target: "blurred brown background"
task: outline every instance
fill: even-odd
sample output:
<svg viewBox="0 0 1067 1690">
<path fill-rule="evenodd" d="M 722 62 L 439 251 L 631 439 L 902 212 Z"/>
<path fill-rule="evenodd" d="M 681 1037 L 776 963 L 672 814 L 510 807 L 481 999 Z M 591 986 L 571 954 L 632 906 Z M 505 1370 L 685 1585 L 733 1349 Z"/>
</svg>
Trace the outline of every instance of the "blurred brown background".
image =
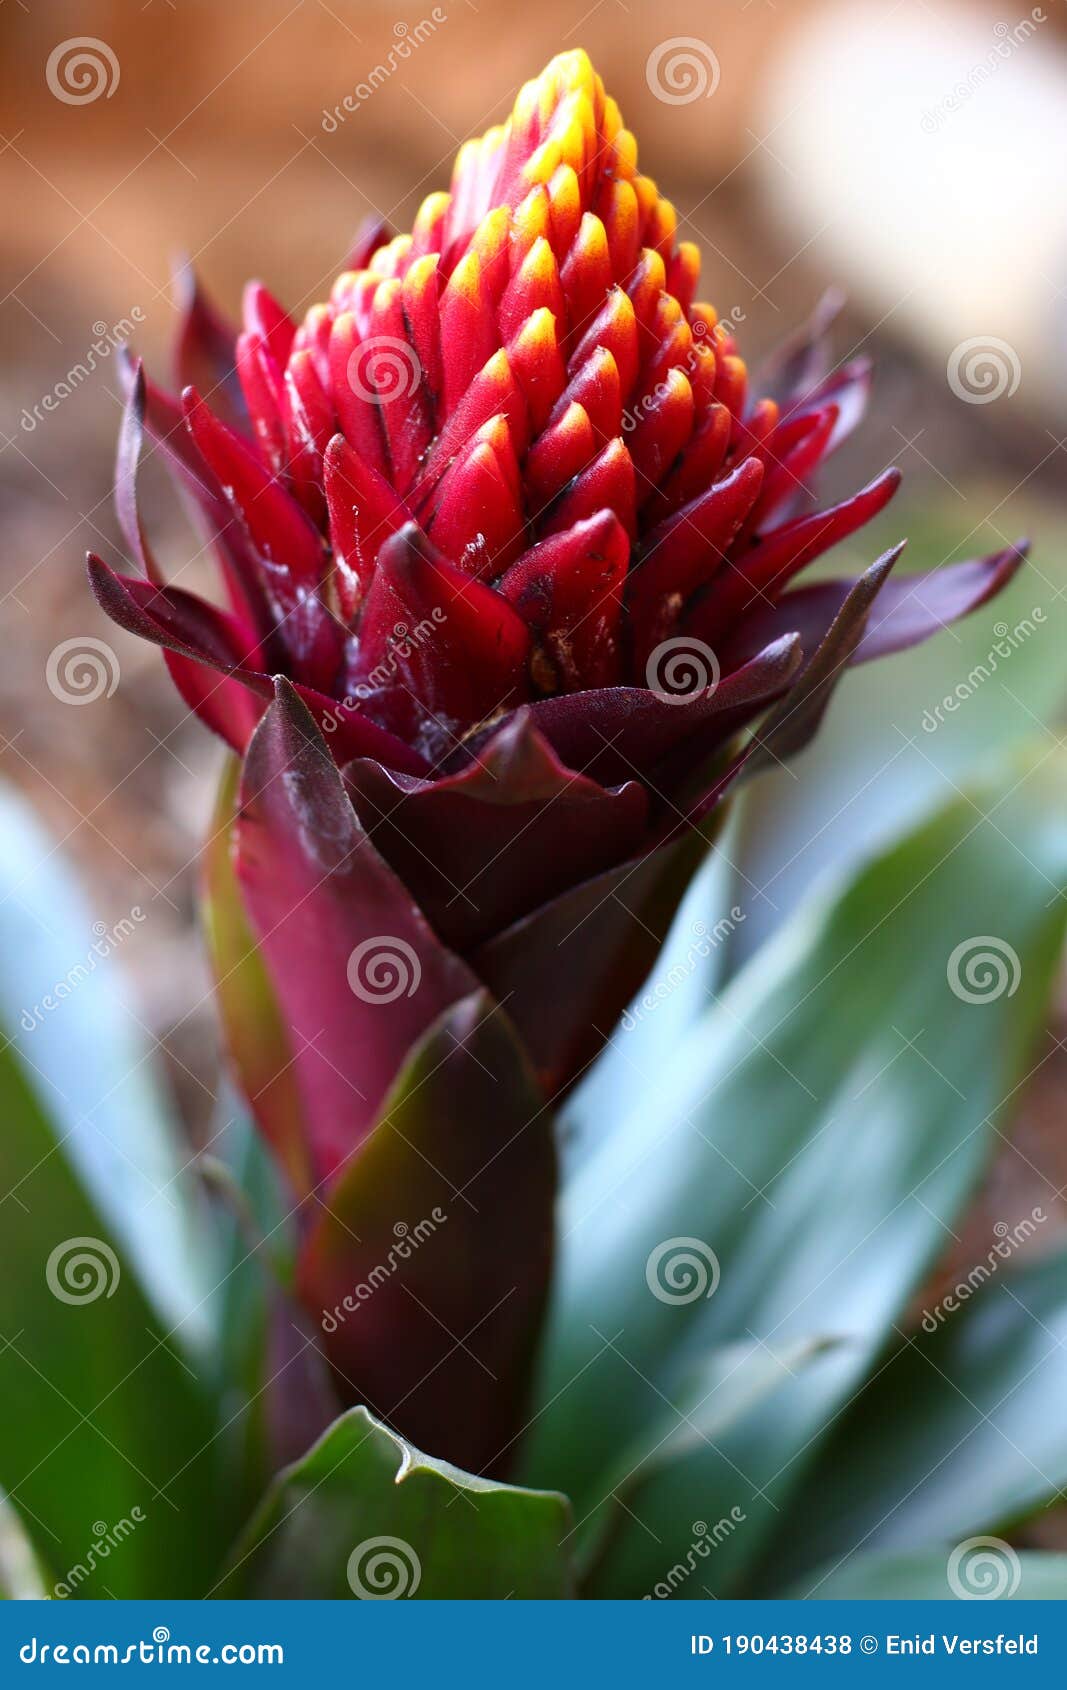
<svg viewBox="0 0 1067 1690">
<path fill-rule="evenodd" d="M 120 408 L 113 356 L 44 415 L 39 406 L 100 330 L 138 315 L 137 349 L 164 376 L 175 318 L 168 291 L 171 259 L 184 252 L 228 311 L 236 309 L 243 280 L 257 274 L 297 313 L 326 292 L 361 218 L 376 211 L 403 229 L 425 193 L 445 184 L 457 143 L 505 115 L 518 86 L 560 48 L 586 46 L 638 137 L 643 165 L 678 204 L 683 233 L 703 246 L 705 296 L 744 317 L 740 340 L 754 358 L 805 316 L 830 280 L 843 279 L 852 294 L 840 347 L 875 350 L 881 370 L 874 415 L 837 470 L 852 486 L 895 459 L 907 470 L 909 503 L 946 503 L 972 549 L 1030 527 L 1062 502 L 1067 405 L 1058 404 L 1067 290 L 1067 225 L 1062 194 L 1032 216 L 1020 184 L 1040 174 L 1035 154 L 1014 158 L 1002 102 L 1059 115 L 1041 167 L 1063 155 L 1063 0 L 1010 16 L 955 0 L 825 5 L 821 0 L 657 0 L 518 6 L 508 0 L 385 3 L 362 0 L 151 0 L 141 3 L 8 0 L 0 8 L 0 344 L 3 354 L 0 726 L 4 773 L 26 791 L 84 871 L 102 919 L 117 920 L 137 901 L 153 914 L 131 951 L 148 1023 L 163 1040 L 193 1120 L 204 1114 L 213 1082 L 212 1024 L 191 914 L 195 858 L 219 750 L 184 714 L 155 652 L 104 624 L 86 589 L 81 560 L 87 545 L 122 560 L 110 503 L 110 472 Z M 981 329 L 1011 343 L 1026 378 L 994 406 L 959 404 L 944 377 L 953 342 Z M 106 638 L 121 662 L 121 686 L 82 711 L 54 699 L 43 679 L 49 653 L 61 639 Z M 92 100 L 57 96 L 49 61 L 61 44 L 90 36 L 108 86 Z M 679 38 L 702 56 L 710 88 L 672 100 L 651 86 L 650 55 Z M 180 568 L 188 537 L 160 483 L 155 532 L 161 555 Z M 381 64 L 391 67 L 372 95 L 332 131 L 322 117 Z M 441 19 L 399 63 L 395 44 L 430 18 Z M 908 286 L 892 274 L 881 243 L 907 258 Z M 909 112 L 894 109 L 903 77 Z M 981 216 L 958 186 L 978 191 Z M 862 182 L 847 178 L 862 155 Z"/>
</svg>

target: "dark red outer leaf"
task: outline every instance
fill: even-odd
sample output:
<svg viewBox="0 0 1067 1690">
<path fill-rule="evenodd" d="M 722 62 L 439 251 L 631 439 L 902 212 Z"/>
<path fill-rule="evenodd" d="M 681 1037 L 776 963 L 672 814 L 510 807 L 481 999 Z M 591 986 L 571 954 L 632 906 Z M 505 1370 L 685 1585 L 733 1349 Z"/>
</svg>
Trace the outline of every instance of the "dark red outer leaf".
<svg viewBox="0 0 1067 1690">
<path fill-rule="evenodd" d="M 640 672 L 654 647 L 671 634 L 678 623 L 687 600 L 722 567 L 733 538 L 758 497 L 765 473 L 761 461 L 749 458 L 649 534 L 640 558 L 627 583 L 627 600 L 634 632 L 634 667 Z"/>
<path fill-rule="evenodd" d="M 91 551 L 87 556 L 90 584 L 102 609 L 121 626 L 140 637 L 206 663 L 228 675 L 246 670 L 249 653 L 247 635 L 235 618 L 193 594 L 174 587 L 160 586 L 144 579 L 119 575 Z M 255 688 L 269 697 L 269 683 Z M 251 677 L 256 671 L 249 666 L 247 673 Z"/>
<path fill-rule="evenodd" d="M 218 485 L 190 438 L 179 402 L 143 376 L 143 365 L 120 349 L 118 365 L 129 407 L 139 376 L 144 382 L 143 424 L 177 471 L 177 480 L 189 498 L 202 528 L 219 554 L 229 600 L 235 612 L 255 628 L 261 640 L 270 643 L 275 619 L 266 599 L 258 560 L 242 523 L 233 514 Z M 140 452 L 143 436 L 127 409 L 125 424 L 128 434 L 125 462 L 131 474 L 136 473 L 131 452 Z"/>
<path fill-rule="evenodd" d="M 932 571 L 901 576 L 888 581 L 869 614 L 867 624 L 851 661 L 860 664 L 919 644 L 984 605 L 1009 583 L 1028 554 L 1028 542 L 1020 540 L 1013 546 L 985 557 L 942 566 Z M 743 649 L 791 630 L 798 632 L 806 649 L 812 649 L 858 582 L 853 576 L 817 582 L 788 592 L 772 610 L 758 612 L 745 624 Z"/>
<path fill-rule="evenodd" d="M 814 735 L 845 667 L 850 663 L 863 635 L 870 609 L 905 546 L 903 541 L 883 554 L 852 586 L 841 607 L 792 688 L 762 726 L 752 758 L 745 760 L 748 775 L 772 763 L 776 764 L 800 751 Z"/>
<path fill-rule="evenodd" d="M 295 1070 L 312 1141 L 308 1147 L 314 1179 L 330 1179 L 358 1147 L 379 1116 L 385 1095 L 410 1048 L 437 1016 L 479 984 L 464 963 L 440 944 L 404 886 L 387 866 L 359 823 L 322 735 L 289 683 L 279 680 L 276 697 L 253 735 L 243 768 L 235 833 L 235 867 L 245 902 L 293 1042 Z"/>
<path fill-rule="evenodd" d="M 343 270 L 358 271 L 367 268 L 374 253 L 392 238 L 393 230 L 387 220 L 374 213 L 367 216 L 360 224 L 342 267 Z"/>
<path fill-rule="evenodd" d="M 474 967 L 500 1001 L 505 1002 L 535 1065 L 543 1092 L 552 1099 L 573 1084 L 597 1054 L 653 965 L 691 877 L 706 855 L 708 840 L 703 832 L 690 828 L 683 837 L 579 885 L 493 938 L 473 955 Z"/>
<path fill-rule="evenodd" d="M 788 683 L 800 661 L 799 641 L 788 637 L 774 642 L 733 672 L 723 676 L 716 688 L 697 693 L 683 702 L 670 702 L 643 688 L 611 688 L 592 693 L 577 693 L 537 701 L 529 707 L 532 719 L 565 765 L 610 786 L 649 774 L 663 758 L 699 732 L 705 752 L 721 721 L 723 738 L 776 697 Z"/>
<path fill-rule="evenodd" d="M 114 498 L 117 520 L 130 551 L 145 577 L 158 585 L 162 585 L 163 573 L 154 556 L 140 517 L 137 480 L 144 427 L 146 396 L 143 366 L 137 362 L 124 409 L 117 450 L 114 485 Z"/>
<path fill-rule="evenodd" d="M 298 1264 L 298 1283 L 305 1306 L 320 1312 L 321 1343 L 333 1364 L 339 1390 L 349 1402 L 362 1402 L 416 1444 L 473 1473 L 505 1474 L 528 1411 L 527 1396 L 551 1274 L 556 1168 L 552 1117 L 539 1094 L 509 1017 L 481 990 L 452 1008 L 427 1032 L 392 1089 L 382 1116 L 361 1150 L 328 1191 Z M 393 1263 L 397 1271 L 383 1276 L 382 1265 Z"/>
<path fill-rule="evenodd" d="M 268 471 L 245 443 L 214 416 L 194 388 L 182 394 L 187 426 L 204 462 L 208 465 L 236 513 L 245 523 L 258 553 L 273 565 L 272 579 L 277 593 L 287 611 L 296 600 L 300 588 L 317 585 L 324 563 L 322 541 L 303 510 Z"/>
<path fill-rule="evenodd" d="M 163 658 L 183 702 L 198 718 L 236 752 L 242 754 L 262 712 L 263 704 L 243 681 L 222 675 L 199 660 L 165 648 Z"/>
<path fill-rule="evenodd" d="M 206 294 L 191 264 L 185 259 L 174 268 L 173 293 L 179 313 L 179 328 L 175 348 L 175 377 L 179 389 L 192 385 L 204 392 L 231 427 L 244 434 L 249 432 L 248 414 L 235 366 L 236 327 Z"/>
<path fill-rule="evenodd" d="M 440 938 L 463 954 L 557 894 L 638 852 L 646 826 L 649 802 L 642 786 L 634 781 L 609 790 L 565 768 L 522 709 L 495 732 L 472 762 L 459 773 L 431 783 L 397 775 L 368 760 L 352 762 L 343 775 L 360 820 L 383 856 L 413 894 Z"/>
<path fill-rule="evenodd" d="M 158 588 L 142 580 L 118 574 L 92 552 L 88 556 L 89 583 L 102 609 L 119 625 L 185 660 L 194 661 L 240 684 L 240 691 L 217 682 L 179 679 L 179 687 L 188 704 L 238 752 L 243 752 L 252 728 L 275 691 L 273 677 L 239 659 L 243 631 L 232 617 L 179 588 Z M 295 688 L 323 733 L 329 736 L 339 764 L 358 756 L 373 756 L 385 765 L 415 775 L 425 774 L 428 764 L 418 752 L 367 718 L 354 701 L 338 700 L 301 684 Z M 188 676 L 183 661 L 172 671 L 177 678 Z M 261 700 L 250 713 L 247 700 Z"/>
<path fill-rule="evenodd" d="M 777 598 L 796 574 L 811 561 L 857 531 L 882 510 L 900 485 L 901 473 L 894 466 L 851 497 L 830 508 L 797 519 L 771 532 L 738 558 L 712 584 L 701 604 L 688 620 L 688 627 L 695 635 L 714 644 L 716 638 L 751 607 Z"/>
<path fill-rule="evenodd" d="M 826 377 L 831 367 L 830 332 L 844 305 L 845 297 L 840 288 L 832 287 L 823 294 L 808 321 L 769 355 L 753 374 L 753 390 L 777 400 L 783 413 L 808 396 Z"/>
</svg>

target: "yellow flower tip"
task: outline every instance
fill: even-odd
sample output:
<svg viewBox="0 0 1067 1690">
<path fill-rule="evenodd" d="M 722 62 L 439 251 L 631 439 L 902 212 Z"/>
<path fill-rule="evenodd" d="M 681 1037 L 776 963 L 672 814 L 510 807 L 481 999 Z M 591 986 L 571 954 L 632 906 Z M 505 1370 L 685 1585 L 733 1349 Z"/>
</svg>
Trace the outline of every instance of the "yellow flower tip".
<svg viewBox="0 0 1067 1690">
<path fill-rule="evenodd" d="M 579 265 L 604 264 L 608 259 L 608 243 L 606 230 L 601 219 L 591 212 L 586 212 L 582 218 L 574 245 L 573 256 Z"/>
<path fill-rule="evenodd" d="M 481 266 L 477 253 L 472 249 L 464 254 L 456 265 L 447 283 L 446 292 L 462 296 L 475 306 L 481 303 Z"/>
<path fill-rule="evenodd" d="M 548 240 L 541 235 L 534 243 L 523 259 L 518 274 L 519 285 L 524 294 L 533 295 L 544 293 L 558 285 L 558 269 L 554 253 Z"/>
<path fill-rule="evenodd" d="M 558 341 L 556 319 L 551 310 L 542 306 L 533 311 L 520 328 L 515 341 L 516 349 L 532 357 L 549 358 Z"/>
</svg>

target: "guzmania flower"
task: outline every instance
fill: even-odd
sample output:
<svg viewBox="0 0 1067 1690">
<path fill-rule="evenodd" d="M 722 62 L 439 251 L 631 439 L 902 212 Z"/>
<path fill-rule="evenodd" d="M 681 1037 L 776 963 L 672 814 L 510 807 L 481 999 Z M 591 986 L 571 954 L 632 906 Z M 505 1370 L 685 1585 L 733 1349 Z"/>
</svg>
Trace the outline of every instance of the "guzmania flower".
<svg viewBox="0 0 1067 1690">
<path fill-rule="evenodd" d="M 995 594 L 1020 564 L 1023 549 L 891 580 L 897 546 L 859 576 L 797 584 L 806 567 L 880 513 L 898 485 L 893 469 L 830 509 L 814 505 L 815 473 L 861 420 L 871 380 L 866 359 L 830 363 L 828 308 L 752 382 L 727 323 L 699 295 L 699 251 L 679 236 L 676 211 L 638 167 L 635 141 L 583 52 L 564 53 L 521 90 L 509 121 L 460 148 L 449 191 L 429 196 L 408 235 L 373 229 L 325 300 L 295 322 L 260 283 L 248 286 L 239 333 L 189 283 L 179 351 L 180 403 L 132 368 L 117 470 L 117 509 L 136 575 L 89 558 L 94 593 L 118 624 L 161 645 L 181 696 L 241 759 L 207 861 L 209 922 L 230 1049 L 250 1103 L 290 1182 L 299 1213 L 299 1282 L 344 1401 L 362 1400 L 419 1444 L 476 1471 L 505 1467 L 524 1403 L 550 1273 L 555 1166 L 550 1107 L 588 1066 L 643 979 L 710 838 L 730 783 L 810 738 L 844 667 L 916 643 Z M 219 559 L 226 604 L 212 605 L 163 578 L 139 514 L 137 478 L 146 427 L 197 510 Z"/>
</svg>

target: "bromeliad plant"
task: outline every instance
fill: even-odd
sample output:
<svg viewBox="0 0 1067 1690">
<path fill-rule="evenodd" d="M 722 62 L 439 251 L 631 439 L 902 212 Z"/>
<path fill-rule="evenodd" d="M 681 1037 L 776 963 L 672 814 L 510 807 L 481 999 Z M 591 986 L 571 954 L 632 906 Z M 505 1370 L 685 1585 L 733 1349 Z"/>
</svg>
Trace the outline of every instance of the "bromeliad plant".
<svg viewBox="0 0 1067 1690">
<path fill-rule="evenodd" d="M 566 1188 L 558 1257 L 556 1112 L 599 1053 L 652 964 L 738 780 L 804 746 L 845 666 L 913 645 L 1001 590 L 1022 561 L 1022 548 L 896 580 L 897 546 L 859 577 L 796 585 L 806 566 L 878 514 L 897 486 L 892 470 L 831 509 L 813 508 L 814 473 L 860 420 L 871 376 L 864 360 L 830 366 L 827 310 L 751 384 L 730 330 L 697 295 L 698 261 L 584 53 L 564 54 L 521 91 L 509 121 L 461 149 L 450 192 L 427 199 L 409 236 L 368 235 L 324 302 L 295 324 L 260 284 L 249 286 L 240 334 L 191 288 L 179 347 L 180 403 L 132 368 L 117 471 L 117 510 L 137 576 L 89 558 L 96 598 L 120 625 L 159 644 L 184 700 L 233 750 L 205 863 L 207 921 L 226 1036 L 237 1077 L 282 1181 L 270 1256 L 288 1239 L 294 1262 L 266 1298 L 268 1336 L 246 1391 L 270 1421 L 269 1469 L 289 1457 L 233 1559 L 225 1589 L 248 1594 L 645 1595 L 686 1552 L 693 1595 L 755 1587 L 769 1548 L 762 1508 L 782 1470 L 810 1467 L 825 1429 L 870 1368 L 936 1243 L 921 1226 L 863 1318 L 763 1319 L 769 1265 L 791 1298 L 785 1236 L 756 1245 L 737 1171 L 756 1189 L 842 1140 L 796 1102 L 826 1096 L 869 1031 L 878 1050 L 885 1022 L 852 958 L 859 922 L 896 874 L 930 869 L 939 922 L 989 880 L 956 812 L 839 904 L 780 972 L 740 988 L 743 1026 L 766 1025 L 742 1063 L 721 1018 L 663 1061 L 667 1117 L 690 1121 L 718 1087 L 723 1112 L 697 1135 L 718 1157 L 649 1155 L 648 1121 L 611 1123 Z M 221 609 L 166 580 L 145 533 L 136 486 L 146 429 L 206 524 L 227 592 Z M 1055 919 L 1029 886 L 1001 905 L 1048 974 Z M 903 917 L 879 970 L 879 994 L 903 991 L 916 952 Z M 935 864 L 947 838 L 975 871 L 951 900 Z M 907 1178 L 925 1165 L 928 1116 L 909 1100 Z M 1017 1043 L 1039 1008 L 1040 993 L 999 1011 Z M 857 1176 L 857 1214 L 892 1177 L 876 1162 Z M 984 1140 L 960 1130 L 962 1203 Z M 727 1501 L 724 1480 L 750 1466 L 762 1481 Z M 715 1576 L 697 1541 L 721 1513 Z M 776 1055 L 795 995 L 804 1037 Z M 789 1097 L 777 1080 L 824 1066 Z"/>
<path fill-rule="evenodd" d="M 224 1017 L 239 1079 L 302 1207 L 298 1292 L 316 1322 L 363 1282 L 389 1248 L 397 1219 L 447 1211 L 449 1224 L 356 1318 L 335 1321 L 322 1339 L 341 1401 L 362 1402 L 424 1446 L 477 1472 L 507 1470 L 522 1421 L 551 1269 L 555 1163 L 551 1109 L 590 1062 L 645 976 L 705 846 L 723 795 L 742 770 L 797 749 L 811 731 L 844 664 L 916 642 L 990 597 L 1020 564 L 1020 548 L 918 579 L 886 582 L 897 547 L 860 578 L 793 587 L 804 567 L 882 510 L 898 483 L 893 470 L 829 511 L 809 509 L 813 473 L 860 419 L 870 375 L 863 361 L 828 371 L 822 324 L 788 352 L 755 397 L 730 332 L 697 297 L 698 251 L 676 237 L 676 212 L 638 168 L 634 141 L 583 53 L 564 54 L 521 91 L 510 121 L 461 149 L 450 192 L 429 197 L 409 234 L 386 241 L 380 230 L 298 326 L 258 283 L 249 287 L 239 336 L 194 297 L 180 345 L 181 405 L 135 373 L 120 452 L 117 505 L 141 578 L 89 561 L 98 601 L 121 625 L 162 645 L 181 694 L 241 758 L 233 821 L 221 816 L 209 877 L 209 909 Z M 144 534 L 135 484 L 145 422 L 200 506 L 220 555 L 230 604 L 219 610 L 165 581 Z M 416 1133 L 394 1126 L 401 1103 L 421 1122 Z M 251 985 L 250 945 L 266 980 Z"/>
</svg>

